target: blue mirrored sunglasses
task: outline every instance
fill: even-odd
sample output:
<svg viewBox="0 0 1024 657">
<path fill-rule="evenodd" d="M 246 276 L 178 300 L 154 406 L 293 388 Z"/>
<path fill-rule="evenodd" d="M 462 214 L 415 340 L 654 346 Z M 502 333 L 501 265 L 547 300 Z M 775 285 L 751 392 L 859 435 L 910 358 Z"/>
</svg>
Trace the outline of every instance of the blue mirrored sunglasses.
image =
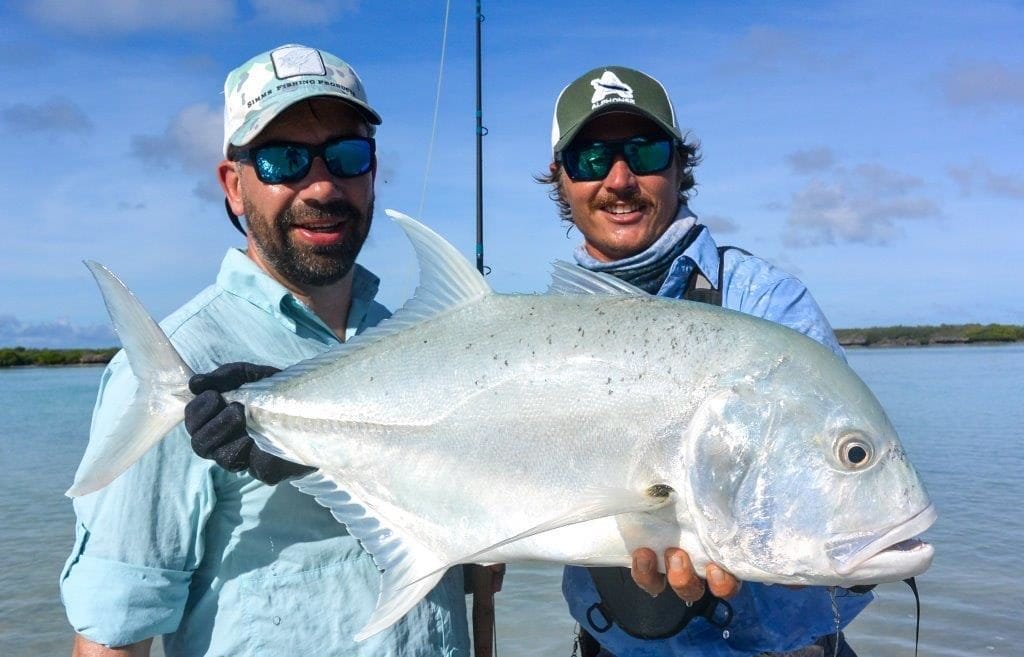
<svg viewBox="0 0 1024 657">
<path fill-rule="evenodd" d="M 634 137 L 629 139 L 617 140 L 604 140 L 575 143 L 564 149 L 557 157 L 572 181 L 595 181 L 604 179 L 608 174 L 617 155 L 622 155 L 629 169 L 636 175 L 647 175 L 664 170 L 671 164 L 673 151 L 674 140 L 667 138 Z"/>
<path fill-rule="evenodd" d="M 260 181 L 269 184 L 278 184 L 296 182 L 303 179 L 309 172 L 315 157 L 321 157 L 330 173 L 336 177 L 347 178 L 360 176 L 370 171 L 375 153 L 375 142 L 372 138 L 360 137 L 344 137 L 318 145 L 313 145 L 285 142 L 274 142 L 236 152 L 233 157 L 235 161 L 251 163 Z"/>
</svg>

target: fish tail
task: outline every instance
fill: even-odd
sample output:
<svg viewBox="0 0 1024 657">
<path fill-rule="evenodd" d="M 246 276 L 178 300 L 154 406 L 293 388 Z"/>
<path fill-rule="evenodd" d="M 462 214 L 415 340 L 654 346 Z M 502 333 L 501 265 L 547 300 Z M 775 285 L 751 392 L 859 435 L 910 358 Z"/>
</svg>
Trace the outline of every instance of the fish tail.
<svg viewBox="0 0 1024 657">
<path fill-rule="evenodd" d="M 187 384 L 193 372 L 185 363 L 165 334 L 127 287 L 107 268 L 97 262 L 85 261 L 100 289 L 113 325 L 120 339 L 132 371 L 138 383 L 137 390 L 110 431 L 104 436 L 92 436 L 73 484 L 66 494 L 70 497 L 85 495 L 104 487 L 134 463 L 183 419 L 184 406 L 192 397 Z"/>
</svg>

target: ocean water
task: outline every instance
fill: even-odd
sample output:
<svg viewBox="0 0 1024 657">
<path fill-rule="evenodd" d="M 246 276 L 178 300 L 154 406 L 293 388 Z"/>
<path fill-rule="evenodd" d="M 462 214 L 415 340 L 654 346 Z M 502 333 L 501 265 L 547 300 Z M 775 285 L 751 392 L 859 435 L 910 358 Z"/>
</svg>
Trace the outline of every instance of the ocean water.
<svg viewBox="0 0 1024 657">
<path fill-rule="evenodd" d="M 920 653 L 921 657 L 1024 656 L 1024 549 L 1024 356 L 1024 345 L 850 351 L 849 360 L 888 410 L 939 511 L 939 519 L 924 537 L 937 547 L 933 567 L 919 579 L 922 602 Z M 72 543 L 74 521 L 70 501 L 63 496 L 84 449 L 100 367 L 0 369 L 0 592 L 0 657 L 69 655 L 72 635 L 60 604 L 57 579 Z M 560 596 L 560 568 L 547 566 L 511 566 L 496 601 L 499 656 L 567 656 L 571 653 L 573 627 Z M 849 641 L 862 656 L 911 657 L 914 653 L 915 608 L 913 596 L 903 584 L 887 584 L 877 588 L 878 599 L 848 628 Z"/>
</svg>

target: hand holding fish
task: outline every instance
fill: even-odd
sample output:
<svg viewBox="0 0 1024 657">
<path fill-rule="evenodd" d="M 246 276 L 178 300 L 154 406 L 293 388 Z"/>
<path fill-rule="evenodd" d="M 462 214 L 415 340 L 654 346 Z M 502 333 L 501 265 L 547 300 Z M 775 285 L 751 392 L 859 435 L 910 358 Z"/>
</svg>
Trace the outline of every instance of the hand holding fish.
<svg viewBox="0 0 1024 657">
<path fill-rule="evenodd" d="M 277 368 L 249 363 L 231 363 L 220 366 L 214 372 L 197 374 L 189 380 L 189 390 L 197 396 L 186 405 L 184 423 L 191 439 L 193 449 L 200 457 L 213 460 L 228 471 L 237 472 L 248 470 L 253 477 L 269 485 L 275 485 L 285 479 L 311 472 L 316 469 L 299 465 L 268 454 L 256 447 L 246 430 L 244 406 L 237 402 L 227 403 L 222 394 L 279 372 Z"/>
<path fill-rule="evenodd" d="M 655 552 L 648 548 L 639 548 L 633 552 L 631 574 L 637 585 L 652 595 L 659 595 L 668 585 L 684 602 L 692 603 L 702 598 L 706 585 L 717 598 L 729 599 L 739 592 L 741 583 L 728 572 L 713 564 L 709 564 L 706 570 L 706 582 L 697 573 L 687 553 L 682 548 L 668 548 L 665 553 L 667 575 L 660 573 L 657 568 L 657 558 Z"/>
</svg>

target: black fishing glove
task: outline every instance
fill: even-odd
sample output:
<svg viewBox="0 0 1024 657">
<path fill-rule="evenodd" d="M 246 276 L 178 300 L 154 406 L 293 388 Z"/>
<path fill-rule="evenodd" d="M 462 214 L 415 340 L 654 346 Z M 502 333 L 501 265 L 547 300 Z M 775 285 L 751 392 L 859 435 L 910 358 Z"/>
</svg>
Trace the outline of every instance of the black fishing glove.
<svg viewBox="0 0 1024 657">
<path fill-rule="evenodd" d="M 221 393 L 236 389 L 244 384 L 254 382 L 281 371 L 273 367 L 239 362 L 226 364 L 209 373 L 194 375 L 189 381 L 189 389 L 197 396 L 186 405 L 184 424 L 191 438 L 192 448 L 200 457 L 213 460 L 227 471 L 238 472 L 247 469 L 254 478 L 271 485 L 277 484 L 284 479 L 312 472 L 315 468 L 294 463 L 268 454 L 259 449 L 246 431 L 244 406 L 237 402 L 227 403 Z"/>
</svg>

